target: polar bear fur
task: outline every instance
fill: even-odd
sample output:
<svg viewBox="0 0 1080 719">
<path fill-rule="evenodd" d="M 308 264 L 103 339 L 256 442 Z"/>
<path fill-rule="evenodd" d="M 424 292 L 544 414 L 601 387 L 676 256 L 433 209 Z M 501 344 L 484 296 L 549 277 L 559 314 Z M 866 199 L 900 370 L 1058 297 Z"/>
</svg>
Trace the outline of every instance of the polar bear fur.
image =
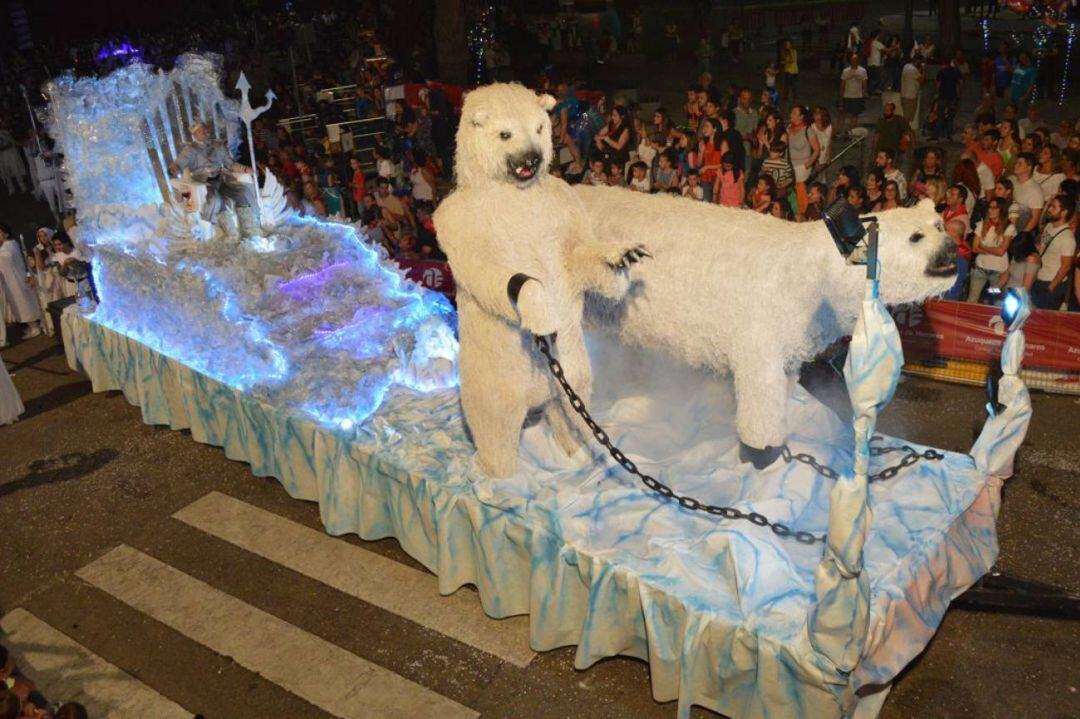
<svg viewBox="0 0 1080 719">
<path fill-rule="evenodd" d="M 574 189 L 587 210 L 594 233 L 607 239 L 646 243 L 654 259 L 635 268 L 635 281 L 623 302 L 602 308 L 600 319 L 615 329 L 624 342 L 666 350 L 692 365 L 733 373 L 737 404 L 736 426 L 741 440 L 752 448 L 778 447 L 787 439 L 785 412 L 792 384 L 801 364 L 814 358 L 832 342 L 852 332 L 864 293 L 866 267 L 845 264 L 823 222 L 795 223 L 747 210 L 693 202 L 677 197 L 631 193 L 620 188 L 580 187 Z M 879 212 L 880 298 L 888 305 L 916 302 L 949 290 L 955 279 L 955 248 L 945 235 L 931 202 L 925 201 L 916 207 Z"/>
<path fill-rule="evenodd" d="M 533 343 L 533 336 L 554 336 L 557 355 L 573 388 L 588 402 L 592 375 L 582 333 L 583 298 L 586 290 L 611 298 L 620 298 L 630 284 L 624 256 L 633 246 L 596 242 L 579 198 L 565 182 L 547 173 L 552 157 L 550 110 L 555 102 L 550 96 L 540 96 L 520 85 L 498 84 L 480 88 L 466 95 L 456 141 L 456 188 L 438 207 L 434 217 L 439 242 L 448 257 L 458 289 L 461 397 L 464 416 L 478 453 L 479 468 L 494 477 L 508 477 L 516 470 L 520 430 L 529 410 L 541 406 L 559 445 L 572 454 L 585 438 Z"/>
</svg>

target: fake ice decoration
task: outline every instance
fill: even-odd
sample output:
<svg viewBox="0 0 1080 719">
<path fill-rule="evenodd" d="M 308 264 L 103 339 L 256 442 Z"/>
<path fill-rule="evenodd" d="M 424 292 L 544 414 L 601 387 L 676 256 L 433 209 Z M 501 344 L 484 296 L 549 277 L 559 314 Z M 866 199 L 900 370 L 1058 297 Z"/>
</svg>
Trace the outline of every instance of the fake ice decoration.
<svg viewBox="0 0 1080 719">
<path fill-rule="evenodd" d="M 298 408 L 319 422 L 350 430 L 362 425 L 395 384 L 422 392 L 456 386 L 457 343 L 453 331 L 454 313 L 447 300 L 410 282 L 382 251 L 367 243 L 362 231 L 349 225 L 294 217 L 276 178 L 269 172 L 259 189 L 261 237 L 231 243 L 173 190 L 167 169 L 200 121 L 235 154 L 240 142 L 238 104 L 219 89 L 219 63 L 215 56 L 184 55 L 170 73 L 133 63 L 102 79 L 61 77 L 46 85 L 51 104 L 50 130 L 61 145 L 80 217 L 76 238 L 92 250 L 95 279 L 101 301 L 91 319 L 125 334 L 237 390 L 280 405 Z"/>
</svg>

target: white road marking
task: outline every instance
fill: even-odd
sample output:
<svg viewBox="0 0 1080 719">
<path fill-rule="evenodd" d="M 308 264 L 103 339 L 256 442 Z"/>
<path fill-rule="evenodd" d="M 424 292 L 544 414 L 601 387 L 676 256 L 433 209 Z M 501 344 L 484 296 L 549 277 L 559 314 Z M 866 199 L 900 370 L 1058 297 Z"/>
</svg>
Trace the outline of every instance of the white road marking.
<svg viewBox="0 0 1080 719">
<path fill-rule="evenodd" d="M 84 705 L 90 716 L 120 719 L 144 719 L 151 716 L 157 719 L 190 719 L 192 713 L 171 701 L 129 674 L 103 659 L 26 610 L 17 607 L 0 619 L 0 626 L 5 634 L 4 643 L 16 658 L 19 667 L 24 674 L 31 678 L 50 701 L 75 701 Z"/>
<path fill-rule="evenodd" d="M 225 656 L 327 712 L 346 719 L 412 719 L 416 717 L 465 718 L 479 717 L 478 713 L 242 601 L 130 547 L 122 545 L 77 572 L 81 579 L 193 640 Z"/>
<path fill-rule="evenodd" d="M 460 641 L 522 668 L 527 666 L 535 656 L 528 643 L 528 618 L 524 616 L 495 620 L 485 615 L 476 595 L 461 591 L 447 597 L 439 595 L 436 578 L 428 573 L 409 567 L 218 492 L 211 492 L 172 516 L 200 530 L 336 589 Z"/>
</svg>

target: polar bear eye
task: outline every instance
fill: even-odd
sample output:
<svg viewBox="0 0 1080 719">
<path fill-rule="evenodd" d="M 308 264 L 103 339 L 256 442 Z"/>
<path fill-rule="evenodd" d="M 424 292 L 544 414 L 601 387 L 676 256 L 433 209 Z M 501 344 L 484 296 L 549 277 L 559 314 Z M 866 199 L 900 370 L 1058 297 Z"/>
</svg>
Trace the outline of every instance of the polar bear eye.
<svg viewBox="0 0 1080 719">
<path fill-rule="evenodd" d="M 925 235 L 921 232 L 915 232 L 910 236 L 909 240 L 913 243 L 917 243 L 924 239 Z"/>
<path fill-rule="evenodd" d="M 508 140 L 512 137 L 512 133 L 508 131 L 501 131 L 499 134 L 500 139 L 504 141 Z"/>
</svg>

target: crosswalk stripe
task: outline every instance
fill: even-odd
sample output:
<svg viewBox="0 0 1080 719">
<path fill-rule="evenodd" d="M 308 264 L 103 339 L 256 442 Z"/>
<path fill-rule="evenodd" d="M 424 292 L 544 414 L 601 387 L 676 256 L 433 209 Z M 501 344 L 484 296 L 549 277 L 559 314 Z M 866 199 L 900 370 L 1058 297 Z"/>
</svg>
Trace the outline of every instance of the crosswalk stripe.
<svg viewBox="0 0 1080 719">
<path fill-rule="evenodd" d="M 514 617 L 497 621 L 485 615 L 476 597 L 464 591 L 445 597 L 440 595 L 434 576 L 304 526 L 219 492 L 211 492 L 172 516 L 200 530 L 336 589 L 496 656 L 519 667 L 525 668 L 535 656 L 528 644 L 528 617 Z"/>
<path fill-rule="evenodd" d="M 193 640 L 225 656 L 327 712 L 345 719 L 401 719 L 430 716 L 451 719 L 480 716 L 470 709 L 265 612 L 130 547 L 122 545 L 75 573 L 83 580 Z"/>
<path fill-rule="evenodd" d="M 192 714 L 122 670 L 103 659 L 26 610 L 18 608 L 9 612 L 0 619 L 0 628 L 5 634 L 4 643 L 17 659 L 20 668 L 51 701 L 75 701 L 84 705 L 90 716 L 120 719 L 144 719 L 151 716 L 157 719 L 190 719 Z"/>
</svg>

